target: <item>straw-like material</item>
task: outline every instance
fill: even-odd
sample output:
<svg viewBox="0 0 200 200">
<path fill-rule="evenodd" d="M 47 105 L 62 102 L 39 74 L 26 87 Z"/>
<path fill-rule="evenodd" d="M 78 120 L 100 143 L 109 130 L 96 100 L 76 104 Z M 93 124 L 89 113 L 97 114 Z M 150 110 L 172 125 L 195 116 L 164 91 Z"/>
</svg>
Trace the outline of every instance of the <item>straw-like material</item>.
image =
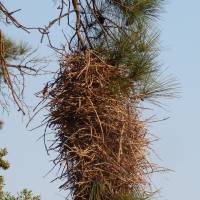
<svg viewBox="0 0 200 200">
<path fill-rule="evenodd" d="M 132 93 L 128 95 L 124 93 L 113 94 L 112 89 L 113 80 L 117 80 L 122 74 L 119 69 L 107 64 L 103 59 L 98 57 L 94 52 L 89 51 L 84 55 L 68 55 L 63 60 L 57 77 L 54 82 L 48 85 L 49 95 L 49 102 L 47 106 L 50 110 L 48 121 L 48 126 L 56 132 L 55 142 L 50 148 L 59 152 L 59 156 L 55 160 L 55 164 L 62 164 L 63 168 L 60 178 L 65 182 L 60 188 L 70 190 L 74 200 L 90 200 L 94 199 L 94 190 L 96 191 L 96 195 L 100 195 L 100 199 L 111 199 L 120 194 L 132 194 L 134 190 L 142 191 L 147 183 L 147 173 L 155 168 L 150 164 L 146 158 L 148 151 L 149 142 L 144 122 L 139 121 L 134 102 L 129 99 L 135 99 Z"/>
</svg>

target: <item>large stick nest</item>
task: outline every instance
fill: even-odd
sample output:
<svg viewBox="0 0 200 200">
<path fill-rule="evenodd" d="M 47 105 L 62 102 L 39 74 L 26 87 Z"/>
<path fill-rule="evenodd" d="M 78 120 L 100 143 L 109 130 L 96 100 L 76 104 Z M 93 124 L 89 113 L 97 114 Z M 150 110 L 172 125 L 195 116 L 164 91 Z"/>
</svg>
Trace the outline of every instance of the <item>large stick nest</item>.
<svg viewBox="0 0 200 200">
<path fill-rule="evenodd" d="M 147 174 L 155 168 L 150 164 L 146 158 L 148 151 L 149 142 L 144 122 L 140 121 L 135 107 L 135 103 L 130 99 L 135 99 L 133 94 L 122 93 L 114 94 L 112 89 L 114 81 L 121 77 L 123 73 L 117 68 L 107 64 L 103 58 L 99 58 L 94 52 L 89 51 L 84 55 L 69 55 L 65 57 L 61 63 L 60 70 L 54 82 L 48 85 L 49 95 L 49 102 L 47 106 L 50 110 L 48 121 L 48 126 L 56 132 L 55 143 L 49 148 L 59 152 L 59 156 L 55 160 L 55 164 L 62 164 L 63 168 L 60 177 L 64 182 L 61 188 L 66 189 L 70 189 L 73 199 L 80 200 L 89 199 L 93 199 L 94 190 L 101 195 L 100 199 L 110 199 L 119 194 L 133 194 L 134 190 L 141 192 L 148 183 Z"/>
</svg>

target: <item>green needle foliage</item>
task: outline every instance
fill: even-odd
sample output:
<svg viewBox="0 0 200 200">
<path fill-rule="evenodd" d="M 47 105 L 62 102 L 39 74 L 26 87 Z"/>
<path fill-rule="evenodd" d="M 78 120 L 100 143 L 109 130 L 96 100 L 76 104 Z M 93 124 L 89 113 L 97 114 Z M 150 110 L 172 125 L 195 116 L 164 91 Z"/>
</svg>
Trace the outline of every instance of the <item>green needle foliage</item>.
<svg viewBox="0 0 200 200">
<path fill-rule="evenodd" d="M 9 167 L 9 163 L 8 162 L 4 160 L 4 158 L 7 154 L 7 150 L 4 148 L 5 149 L 0 149 L 0 168 L 4 170 L 7 170 Z"/>
<path fill-rule="evenodd" d="M 2 33 L 1 28 L 0 31 L 0 95 L 1 97 L 0 104 L 2 108 L 7 110 L 8 103 L 7 102 L 8 98 L 6 96 L 12 97 L 11 99 L 15 102 L 18 107 L 18 110 L 22 111 L 24 114 L 23 107 L 23 102 L 22 100 L 24 84 L 24 76 L 29 74 L 30 75 L 32 74 L 33 68 L 28 67 L 25 63 L 31 63 L 31 59 L 29 62 L 26 60 L 28 57 L 30 49 L 25 43 L 21 42 L 18 43 L 7 37 L 5 33 Z M 1 23 L 5 23 L 8 21 L 5 21 L 1 16 L 0 21 Z M 7 88 L 10 93 L 11 94 L 7 95 Z"/>
<path fill-rule="evenodd" d="M 136 21 L 140 20 L 141 22 L 145 22 L 145 20 L 151 19 L 157 17 L 159 12 L 161 8 L 160 6 L 162 1 L 158 0 L 134 0 L 136 1 L 130 0 L 124 0 L 123 3 L 124 4 L 115 4 L 118 5 L 125 16 L 126 18 L 126 25 L 131 25 Z M 114 0 L 113 2 L 115 2 Z"/>
<path fill-rule="evenodd" d="M 3 53 L 4 58 L 7 62 L 10 61 L 15 61 L 19 59 L 23 56 L 27 54 L 28 53 L 30 49 L 27 44 L 22 42 L 18 43 L 14 41 L 8 37 L 7 38 L 5 34 L 3 34 L 3 38 L 4 52 L 1 52 L 1 54 Z M 0 10 L 0 23 L 2 23 L 6 24 L 6 21 Z M 1 28 L 0 30 L 1 32 Z"/>
<path fill-rule="evenodd" d="M 14 42 L 13 40 L 4 36 L 4 41 L 5 55 L 4 59 L 7 61 L 12 61 L 19 60 L 20 58 L 28 53 L 30 49 L 28 48 L 27 44 L 23 43 L 24 42 L 18 43 Z"/>
<path fill-rule="evenodd" d="M 2 196 L 1 200 L 41 200 L 40 196 L 35 196 L 33 195 L 31 190 L 26 189 L 22 190 L 15 198 L 15 196 L 10 194 L 11 193 L 4 193 L 3 198 Z"/>
<path fill-rule="evenodd" d="M 10 166 L 8 162 L 4 160 L 4 158 L 7 154 L 7 150 L 4 148 L 5 149 L 0 149 L 0 170 L 3 169 L 3 170 L 7 170 L 9 167 Z M 3 190 L 4 184 L 4 180 L 3 176 L 0 176 L 0 200 L 4 194 Z"/>
<path fill-rule="evenodd" d="M 4 186 L 4 177 L 2 176 L 0 176 L 0 200 L 41 200 L 40 197 L 41 196 L 35 196 L 33 195 L 31 190 L 25 189 L 20 192 L 16 197 L 8 192 L 4 192 L 3 190 Z M 1 169 L 5 170 L 9 169 L 10 166 L 8 162 L 4 160 L 4 158 L 7 154 L 7 150 L 4 148 L 5 149 L 0 149 L 0 171 Z"/>
<path fill-rule="evenodd" d="M 11 65 L 14 64 L 9 62 L 15 62 L 20 59 L 27 54 L 30 50 L 30 49 L 27 44 L 22 42 L 18 43 L 7 37 L 3 34 L 2 35 L 2 43 L 3 49 L 1 48 L 2 51 L 0 53 L 0 59 L 3 59 L 7 65 Z M 3 190 L 4 186 L 4 177 L 0 175 L 0 200 L 40 200 L 40 196 L 35 196 L 33 195 L 31 190 L 25 189 L 20 192 L 16 197 L 8 192 L 4 192 Z M 4 159 L 4 158 L 7 154 L 8 153 L 6 148 L 2 149 L 0 149 L 0 170 L 5 170 L 9 169 L 10 165 L 9 162 Z M 0 22 L 6 24 L 5 18 L 0 14 Z M 0 128 L 2 128 L 2 123 L 0 120 Z M 0 79 L 2 79 L 2 73 L 0 73 Z M 2 89 L 2 85 L 0 85 L 0 92 Z M 2 70 L 2 66 L 0 66 L 0 71 Z"/>
<path fill-rule="evenodd" d="M 0 200 L 41 200 L 40 197 L 41 196 L 35 196 L 33 195 L 31 190 L 25 189 L 20 192 L 16 197 L 8 192 L 6 192 L 2 189 L 4 189 L 4 177 L 2 176 L 0 176 Z M 6 158 L 4 158 L 8 153 L 6 148 L 2 148 L 4 149 L 0 149 L 0 171 L 3 170 L 8 170 L 10 166 L 9 162 L 4 159 Z"/>
<path fill-rule="evenodd" d="M 29 190 L 25 189 L 21 191 L 18 195 L 16 199 L 17 200 L 40 200 L 40 196 L 35 196 L 33 195 L 31 190 Z"/>
<path fill-rule="evenodd" d="M 124 76 L 121 81 L 119 79 L 120 92 L 126 91 L 130 86 L 131 83 L 137 83 L 141 84 L 145 83 L 146 77 L 154 74 L 158 70 L 158 66 L 155 60 L 158 53 L 158 49 L 154 45 L 157 41 L 157 34 L 151 36 L 147 36 L 147 33 L 140 31 L 140 34 L 136 33 L 129 33 L 128 37 L 121 33 L 119 40 L 115 41 L 108 53 L 109 57 L 108 59 L 111 64 L 115 66 L 120 68 L 124 72 Z M 123 86 L 128 86 L 126 87 Z M 139 92 L 141 91 L 136 91 Z"/>
<path fill-rule="evenodd" d="M 108 63 L 118 68 L 122 71 L 122 77 L 112 81 L 110 87 L 115 94 L 116 95 L 132 91 L 133 93 L 153 102 L 157 102 L 157 97 L 174 97 L 177 86 L 177 82 L 170 77 L 160 77 L 162 70 L 157 59 L 160 53 L 159 44 L 159 30 L 157 30 L 154 22 L 156 18 L 158 18 L 162 8 L 163 0 L 111 0 L 109 1 L 103 0 L 99 2 L 94 1 L 96 4 L 96 13 L 100 12 L 105 19 L 104 24 L 94 23 L 87 31 L 86 37 L 83 35 L 84 40 L 89 41 L 88 47 L 92 42 L 92 47 L 102 56 L 107 59 Z M 92 12 L 88 4 L 88 12 Z M 96 21 L 94 19 L 90 21 Z M 97 13 L 94 18 L 96 18 Z"/>
</svg>

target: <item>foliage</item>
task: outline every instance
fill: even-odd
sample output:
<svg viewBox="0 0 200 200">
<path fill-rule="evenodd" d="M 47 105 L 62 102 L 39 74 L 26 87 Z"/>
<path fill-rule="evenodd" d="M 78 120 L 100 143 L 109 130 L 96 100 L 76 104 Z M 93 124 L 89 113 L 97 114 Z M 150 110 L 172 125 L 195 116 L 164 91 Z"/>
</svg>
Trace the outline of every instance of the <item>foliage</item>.
<svg viewBox="0 0 200 200">
<path fill-rule="evenodd" d="M 0 168 L 6 170 L 9 168 L 9 163 L 3 159 L 7 154 L 7 150 L 4 148 L 5 149 L 0 149 Z"/>
<path fill-rule="evenodd" d="M 0 169 L 7 170 L 9 167 L 10 166 L 8 162 L 4 160 L 4 158 L 7 154 L 7 150 L 4 148 L 5 149 L 0 149 Z M 3 192 L 4 183 L 4 179 L 3 176 L 0 176 L 0 200 L 4 193 Z"/>
<path fill-rule="evenodd" d="M 5 59 L 7 61 L 11 61 L 15 60 L 15 61 L 21 58 L 21 56 L 23 56 L 27 54 L 29 52 L 30 48 L 28 48 L 27 44 L 26 44 L 22 42 L 18 43 L 7 37 L 3 33 L 3 40 L 4 48 L 4 52 L 1 52 L 1 57 L 2 55 L 4 60 Z M 0 10 L 0 22 L 6 24 L 7 22 L 2 12 Z"/>
<path fill-rule="evenodd" d="M 15 198 L 15 196 L 10 194 L 11 193 L 5 192 L 3 191 L 4 185 L 4 177 L 2 176 L 0 176 L 0 200 L 40 200 L 40 196 L 35 196 L 33 195 L 31 190 L 25 189 L 20 192 Z M 5 149 L 0 149 L 0 169 L 6 170 L 9 169 L 10 165 L 7 160 L 6 162 L 4 159 L 4 158 L 7 154 L 7 150 L 4 148 Z"/>
<path fill-rule="evenodd" d="M 0 77 L 1 80 L 3 76 L 5 82 L 5 77 L 3 65 L 7 65 L 7 67 L 14 65 L 9 62 L 14 62 L 14 63 L 18 60 L 22 59 L 30 50 L 30 48 L 24 43 L 23 42 L 19 43 L 16 42 L 2 34 L 1 29 L 0 32 L 1 36 L 0 41 L 0 47 L 1 45 L 0 52 L 0 72 L 1 70 Z M 4 186 L 4 177 L 0 175 L 0 200 L 40 200 L 40 196 L 35 196 L 33 195 L 31 190 L 25 189 L 20 192 L 16 197 L 8 192 L 4 192 L 3 190 Z M 0 149 L 0 169 L 7 170 L 10 166 L 9 162 L 4 160 L 4 158 L 7 154 L 8 153 L 6 148 L 2 149 Z M 0 10 L 0 22 L 3 23 L 7 23 L 7 22 L 4 15 L 3 15 Z M 2 127 L 2 123 L 0 120 L 0 130 Z M 2 83 L 1 85 L 1 91 L 2 89 Z M 18 67 L 20 68 L 20 64 Z M 7 76 L 9 75 L 8 73 Z"/>
<path fill-rule="evenodd" d="M 40 200 L 40 196 L 35 196 L 33 195 L 31 190 L 26 189 L 22 190 L 15 198 L 15 196 L 10 194 L 11 193 L 4 193 L 3 197 L 1 197 L 1 200 Z"/>
<path fill-rule="evenodd" d="M 38 58 L 31 57 L 32 53 L 30 53 L 30 49 L 26 43 L 22 42 L 16 42 L 11 39 L 4 33 L 0 29 L 0 104 L 3 109 L 7 110 L 8 106 L 8 100 L 10 99 L 14 101 L 18 108 L 18 110 L 25 114 L 25 109 L 24 111 L 25 104 L 23 100 L 23 96 L 25 84 L 25 75 L 36 75 L 38 71 L 35 68 L 36 63 Z M 16 23 L 15 19 L 12 16 L 13 13 L 8 12 L 2 3 L 0 1 L 0 22 L 6 24 L 6 25 L 10 24 L 10 20 Z"/>
<path fill-rule="evenodd" d="M 33 195 L 31 190 L 25 189 L 22 190 L 16 197 L 8 192 L 6 192 L 3 190 L 4 186 L 4 177 L 2 176 L 0 176 L 0 200 L 40 200 L 40 196 L 35 196 Z M 0 149 L 0 171 L 1 169 L 6 170 L 8 170 L 10 166 L 9 162 L 4 159 L 4 158 L 8 153 L 6 148 L 2 148 L 4 149 Z"/>
<path fill-rule="evenodd" d="M 12 40 L 11 39 L 4 36 L 3 38 L 4 42 L 5 54 L 4 52 L 5 56 L 4 54 L 4 59 L 8 61 L 12 61 L 15 60 L 15 61 L 21 58 L 21 56 L 22 56 L 26 55 L 29 51 L 30 50 L 27 45 L 28 44 L 22 43 L 24 42 L 18 43 L 17 43 Z"/>
</svg>

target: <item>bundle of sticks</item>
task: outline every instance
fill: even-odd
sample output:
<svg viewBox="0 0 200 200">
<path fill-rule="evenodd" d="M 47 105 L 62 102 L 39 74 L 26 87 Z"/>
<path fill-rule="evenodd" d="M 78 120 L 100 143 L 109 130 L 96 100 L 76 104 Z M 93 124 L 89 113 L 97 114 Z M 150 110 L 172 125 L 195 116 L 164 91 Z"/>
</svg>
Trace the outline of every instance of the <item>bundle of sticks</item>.
<svg viewBox="0 0 200 200">
<path fill-rule="evenodd" d="M 93 195 L 101 195 L 100 199 L 112 199 L 122 194 L 127 195 L 133 195 L 133 191 L 137 191 L 134 195 L 143 194 L 146 184 L 148 184 L 148 174 L 156 167 L 147 160 L 149 141 L 147 136 L 146 125 L 144 122 L 140 121 L 133 100 L 135 101 L 134 94 L 121 93 L 113 94 L 113 85 L 123 74 L 119 69 L 106 63 L 104 59 L 98 56 L 95 52 L 90 50 L 83 54 L 71 54 L 64 57 L 61 63 L 59 72 L 54 81 L 48 85 L 48 102 L 45 107 L 49 110 L 47 126 L 55 131 L 55 140 L 49 149 L 58 151 L 58 156 L 54 161 L 55 165 L 62 165 L 60 177 L 64 182 L 61 188 L 70 190 L 74 200 L 93 199 Z"/>
</svg>

